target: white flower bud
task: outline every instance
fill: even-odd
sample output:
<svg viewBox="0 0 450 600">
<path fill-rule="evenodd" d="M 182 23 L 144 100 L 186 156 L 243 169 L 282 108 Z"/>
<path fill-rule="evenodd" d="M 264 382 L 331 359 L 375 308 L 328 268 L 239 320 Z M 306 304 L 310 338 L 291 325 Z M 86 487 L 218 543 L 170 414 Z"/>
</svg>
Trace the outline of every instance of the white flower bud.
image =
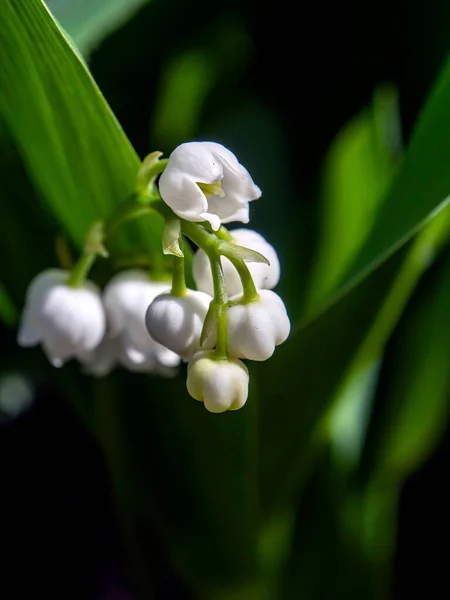
<svg viewBox="0 0 450 600">
<path fill-rule="evenodd" d="M 275 292 L 268 290 L 259 290 L 259 300 L 246 304 L 237 304 L 227 309 L 227 320 L 228 350 L 233 356 L 258 361 L 263 361 L 271 357 L 276 347 L 286 340 L 290 331 L 290 323 L 283 300 Z M 241 299 L 241 295 L 236 297 L 232 297 L 231 301 L 237 302 Z"/>
<path fill-rule="evenodd" d="M 200 350 L 200 338 L 204 321 L 212 298 L 203 292 L 187 290 L 186 294 L 178 298 L 168 293 L 157 296 L 150 305 L 147 310 L 145 322 L 149 333 L 152 338 L 187 360 L 196 352 Z M 206 348 L 213 347 L 214 343 L 213 339 L 208 339 Z"/>
<path fill-rule="evenodd" d="M 249 219 L 249 202 L 261 197 L 261 191 L 254 183 L 248 172 L 238 161 L 235 155 L 219 143 L 212 142 L 192 142 L 182 144 L 175 149 L 169 157 L 168 165 L 160 177 L 159 186 L 161 197 L 178 216 L 186 220 L 196 222 L 208 221 L 214 230 L 218 230 L 221 223 L 236 221 L 247 223 Z"/>
<path fill-rule="evenodd" d="M 244 363 L 234 357 L 218 360 L 213 350 L 199 352 L 195 354 L 188 366 L 187 377 L 187 390 L 194 399 L 204 402 L 206 409 L 214 413 L 219 413 L 229 410 L 238 410 L 245 404 L 248 394 L 249 377 L 247 368 Z"/>
<path fill-rule="evenodd" d="M 266 241 L 264 237 L 255 231 L 243 228 L 230 231 L 233 238 L 233 242 L 241 246 L 257 251 L 269 260 L 270 264 L 252 262 L 246 263 L 258 289 L 273 289 L 278 283 L 280 276 L 280 263 L 275 249 Z M 209 259 L 203 250 L 199 249 L 195 254 L 193 260 L 193 276 L 198 289 L 213 296 L 213 281 Z M 227 258 L 221 256 L 221 260 L 228 296 L 236 295 L 243 292 L 241 281 L 236 269 Z"/>
<path fill-rule="evenodd" d="M 168 290 L 168 283 L 151 281 L 145 272 L 137 270 L 127 270 L 112 278 L 105 289 L 103 299 L 109 323 L 109 335 L 113 338 L 118 337 L 121 345 L 120 362 L 126 366 L 133 365 L 142 367 L 146 370 L 146 365 L 151 365 L 154 360 L 167 367 L 172 367 L 179 364 L 180 358 L 174 353 L 158 343 L 150 337 L 145 325 L 145 316 L 147 308 L 156 296 Z"/>
<path fill-rule="evenodd" d="M 19 345 L 27 347 L 41 344 L 51 363 L 56 367 L 62 366 L 64 362 L 72 358 L 81 358 L 99 345 L 105 332 L 106 320 L 98 286 L 87 280 L 79 287 L 74 288 L 67 285 L 69 272 L 59 269 L 48 269 L 33 279 L 27 291 L 26 302 L 17 339 Z"/>
</svg>

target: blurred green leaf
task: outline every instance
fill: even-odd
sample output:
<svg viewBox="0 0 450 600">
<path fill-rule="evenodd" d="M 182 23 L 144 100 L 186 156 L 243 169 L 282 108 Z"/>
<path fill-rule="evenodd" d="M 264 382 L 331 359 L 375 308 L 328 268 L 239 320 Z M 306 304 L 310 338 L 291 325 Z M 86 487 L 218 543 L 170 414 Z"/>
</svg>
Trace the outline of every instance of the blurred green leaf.
<svg viewBox="0 0 450 600">
<path fill-rule="evenodd" d="M 0 0 L 2 18 L 0 22 L 0 43 L 2 55 L 2 68 L 0 72 L 0 111 L 17 145 L 29 172 L 47 205 L 75 242 L 80 245 L 87 228 L 93 221 L 106 216 L 111 209 L 128 196 L 133 189 L 139 164 L 138 158 L 84 65 L 68 43 L 41 1 L 31 0 L 26 3 L 18 3 L 11 0 Z M 160 229 L 160 218 L 146 219 L 147 235 L 150 243 L 159 248 L 160 240 L 154 233 Z"/>
<path fill-rule="evenodd" d="M 359 472 L 345 498 L 341 499 L 342 524 L 345 529 L 352 532 L 352 541 L 358 554 L 366 563 L 373 597 L 382 599 L 386 597 L 391 586 L 392 564 L 396 541 L 396 524 L 401 487 L 406 477 L 422 464 L 433 450 L 447 425 L 450 412 L 450 377 L 447 358 L 450 354 L 450 327 L 447 317 L 450 294 L 450 256 L 447 248 L 444 256 L 424 277 L 396 331 L 385 358 L 372 417 L 359 466 Z"/>
<path fill-rule="evenodd" d="M 232 85 L 241 75 L 250 59 L 251 45 L 245 25 L 236 13 L 229 13 L 221 16 L 210 25 L 202 30 L 200 36 L 195 36 L 193 40 L 189 36 L 180 40 L 181 51 L 177 45 L 173 55 L 169 54 L 165 60 L 162 77 L 158 87 L 150 130 L 152 139 L 158 147 L 168 150 L 187 140 L 195 138 L 199 135 L 199 126 L 204 122 L 210 108 L 220 118 L 223 113 L 222 103 L 227 106 L 227 92 L 236 90 Z M 217 133 L 210 139 L 217 139 Z"/>
<path fill-rule="evenodd" d="M 200 51 L 191 51 L 173 59 L 164 71 L 164 76 L 153 118 L 152 137 L 163 147 L 171 148 L 184 141 L 193 137 L 205 98 L 215 85 L 217 76 L 215 62 L 212 56 Z"/>
<path fill-rule="evenodd" d="M 450 349 L 450 332 L 446 317 L 450 295 L 448 280 L 450 265 L 449 256 L 425 276 L 394 337 L 396 342 L 386 358 L 387 373 L 378 391 L 376 385 L 380 369 L 381 351 L 420 275 L 447 237 L 449 224 L 449 210 L 448 206 L 413 242 L 401 269 L 350 369 L 328 421 L 331 425 L 331 443 L 325 464 L 321 460 L 312 481 L 321 485 L 319 489 L 307 487 L 297 517 L 297 532 L 292 546 L 288 569 L 283 582 L 285 586 L 302 587 L 304 598 L 326 597 L 331 584 L 337 596 L 345 595 L 350 598 L 386 598 L 390 588 L 391 562 L 395 546 L 396 525 L 399 491 L 405 477 L 429 455 L 447 422 L 450 409 L 450 376 L 447 366 Z M 370 424 L 368 442 L 366 436 L 374 398 L 376 396 L 375 417 Z M 319 549 L 324 537 L 328 540 L 326 553 Z M 327 443 L 328 439 L 321 435 L 320 441 Z M 324 575 L 328 583 L 322 588 Z M 349 576 L 353 585 L 348 589 Z"/>
<path fill-rule="evenodd" d="M 423 223 L 433 215 L 436 208 L 450 193 L 450 170 L 448 166 L 450 159 L 450 148 L 448 142 L 450 135 L 449 107 L 450 103 L 450 59 L 445 65 L 420 115 L 402 164 L 384 203 L 381 207 L 374 225 L 346 278 L 347 285 L 351 285 L 385 259 L 422 227 Z"/>
<path fill-rule="evenodd" d="M 107 36 L 133 16 L 140 6 L 144 5 L 149 0 L 46 0 L 47 5 L 51 11 L 74 41 L 77 46 L 83 54 L 87 54 Z"/>
<path fill-rule="evenodd" d="M 410 249 L 402 267 L 382 305 L 376 319 L 372 324 L 363 343 L 359 349 L 337 395 L 335 404 L 329 416 L 330 434 L 336 453 L 335 459 L 342 464 L 347 463 L 347 468 L 359 465 L 360 453 L 370 413 L 369 407 L 375 391 L 376 374 L 381 360 L 384 348 L 419 280 L 439 252 L 443 244 L 447 241 L 450 230 L 450 207 L 447 206 L 419 233 L 411 244 Z M 364 423 L 360 421 L 363 414 Z M 354 446 L 350 452 L 350 445 Z"/>
<path fill-rule="evenodd" d="M 370 477 L 400 482 L 426 459 L 446 425 L 450 408 L 450 371 L 448 367 L 450 352 L 450 322 L 448 318 L 448 308 L 450 304 L 450 258 L 448 250 L 446 256 L 436 267 L 421 287 L 413 305 L 407 312 L 396 337 L 390 361 L 395 367 L 390 373 L 381 390 L 382 398 L 365 451 L 370 465 Z"/>
<path fill-rule="evenodd" d="M 285 505 L 287 498 L 298 488 L 299 482 L 309 469 L 309 462 L 313 455 L 311 449 L 318 425 L 329 409 L 334 395 L 358 348 L 362 343 L 403 263 L 405 252 L 399 251 L 337 302 L 305 326 L 294 328 L 288 341 L 280 347 L 267 365 L 252 365 L 251 375 L 256 375 L 259 387 L 265 392 L 259 408 L 260 423 L 259 430 L 261 453 L 261 499 L 266 514 Z"/>
<path fill-rule="evenodd" d="M 447 143 L 450 99 L 450 66 L 449 62 L 428 102 L 397 177 L 358 259 L 354 275 L 316 318 L 294 328 L 289 340 L 280 348 L 267 366 L 257 370 L 259 383 L 265 391 L 265 398 L 260 410 L 260 440 L 263 456 L 261 463 L 261 491 L 264 509 L 269 512 L 282 505 L 297 486 L 305 471 L 312 442 L 318 424 L 330 407 L 333 396 L 378 314 L 401 269 L 405 253 L 395 254 L 410 237 L 437 215 L 448 204 L 450 187 L 450 147 Z M 395 311 L 387 319 L 385 325 L 390 327 Z"/>
<path fill-rule="evenodd" d="M 396 91 L 390 87 L 384 86 L 376 90 L 372 104 L 343 127 L 334 140 L 325 159 L 320 209 L 320 231 L 318 235 L 318 254 L 315 260 L 313 277 L 309 287 L 309 312 L 330 293 L 334 290 L 351 264 L 373 225 L 379 208 L 393 177 L 400 154 L 400 130 Z"/>
</svg>

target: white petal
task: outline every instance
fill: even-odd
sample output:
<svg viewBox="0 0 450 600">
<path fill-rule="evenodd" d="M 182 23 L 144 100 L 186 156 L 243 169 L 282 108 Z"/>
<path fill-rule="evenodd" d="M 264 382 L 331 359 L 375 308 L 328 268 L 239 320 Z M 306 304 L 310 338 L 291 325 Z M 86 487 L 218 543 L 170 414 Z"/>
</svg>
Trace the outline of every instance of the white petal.
<svg viewBox="0 0 450 600">
<path fill-rule="evenodd" d="M 50 269 L 38 275 L 31 283 L 27 292 L 26 305 L 18 338 L 19 345 L 32 345 L 40 341 L 51 362 L 56 366 L 60 366 L 68 359 L 80 356 L 84 353 L 93 349 L 99 344 L 104 334 L 106 320 L 98 288 L 91 282 L 87 281 L 79 288 L 67 287 L 68 271 L 56 269 Z"/>
<path fill-rule="evenodd" d="M 25 308 L 22 318 L 17 337 L 17 342 L 20 346 L 25 347 L 30 347 L 34 346 L 38 344 L 40 340 L 39 334 L 33 326 L 31 318 L 29 312 Z"/>
<path fill-rule="evenodd" d="M 195 222 L 208 221 L 214 230 L 218 230 L 220 224 L 234 221 L 249 222 L 248 202 L 261 197 L 261 190 L 255 185 L 248 172 L 231 152 L 222 145 L 212 142 L 192 142 L 180 145 L 170 156 L 167 166 L 160 178 L 159 189 L 163 199 L 179 217 Z M 208 198 L 198 184 L 209 184 L 221 182 L 224 198 L 213 195 Z"/>
<path fill-rule="evenodd" d="M 288 337 L 290 330 L 290 322 L 283 302 L 279 296 L 270 290 L 259 290 L 260 297 L 258 301 L 247 304 L 237 304 L 228 309 L 227 316 L 228 349 L 231 354 L 238 357 L 258 361 L 264 361 L 271 357 L 276 346 L 284 342 Z M 239 302 L 240 297 L 234 297 L 230 300 Z"/>
<path fill-rule="evenodd" d="M 200 337 L 205 317 L 212 299 L 209 295 L 198 291 L 188 290 L 183 297 L 176 297 L 168 293 L 158 296 L 150 305 L 146 314 L 146 324 L 148 332 L 152 338 L 185 359 L 190 357 L 196 352 L 200 350 Z M 208 340 L 212 348 L 213 341 Z"/>
<path fill-rule="evenodd" d="M 221 222 L 220 218 L 216 215 L 212 213 L 206 212 L 204 212 L 199 215 L 199 221 L 208 221 L 211 226 L 213 230 L 214 231 L 216 231 L 220 228 Z"/>
<path fill-rule="evenodd" d="M 178 366 L 181 361 L 179 355 L 165 347 L 161 345 L 157 345 L 155 351 L 155 355 L 157 359 L 160 364 L 166 367 L 174 367 Z"/>
<path fill-rule="evenodd" d="M 162 368 L 176 366 L 180 361 L 180 357 L 159 344 L 149 335 L 145 323 L 145 316 L 148 308 L 156 296 L 168 291 L 169 286 L 168 282 L 157 282 L 151 281 L 145 272 L 138 270 L 130 270 L 121 273 L 113 278 L 105 289 L 104 300 L 109 320 L 112 325 L 113 334 L 120 342 L 120 348 L 118 352 L 118 359 L 128 370 L 147 372 L 159 372 Z"/>
<path fill-rule="evenodd" d="M 200 142 L 188 142 L 180 145 L 170 154 L 168 166 L 161 176 L 162 180 L 168 170 L 175 169 L 188 174 L 196 181 L 206 183 L 215 183 L 221 180 L 223 176 L 222 162 L 214 158 L 210 143 Z M 217 145 L 213 143 L 214 148 Z"/>
<path fill-rule="evenodd" d="M 219 413 L 229 410 L 235 410 L 243 406 L 247 400 L 249 379 L 247 367 L 239 360 L 235 358 L 219 361 L 214 358 L 214 350 L 197 352 L 188 366 L 187 388 L 190 395 L 195 399 L 203 402 L 208 411 L 215 413 Z"/>
<path fill-rule="evenodd" d="M 197 222 L 208 220 L 200 215 L 208 212 L 208 202 L 206 197 L 203 192 L 197 184 L 197 181 L 181 171 L 167 167 L 161 176 L 159 183 L 159 188 L 161 196 L 168 206 L 180 217 L 190 221 Z"/>
</svg>

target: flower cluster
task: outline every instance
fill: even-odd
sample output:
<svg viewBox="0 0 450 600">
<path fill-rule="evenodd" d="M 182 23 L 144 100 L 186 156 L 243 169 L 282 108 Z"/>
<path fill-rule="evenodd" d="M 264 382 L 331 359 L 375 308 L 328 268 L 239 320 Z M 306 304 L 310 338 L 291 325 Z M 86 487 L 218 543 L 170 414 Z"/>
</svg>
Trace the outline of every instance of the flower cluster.
<svg viewBox="0 0 450 600">
<path fill-rule="evenodd" d="M 144 213 L 143 207 L 161 212 L 165 219 L 162 243 L 164 254 L 173 255 L 172 281 L 156 279 L 150 274 L 136 269 L 124 271 L 113 277 L 102 291 L 86 277 L 96 255 L 108 256 L 104 244 L 108 223 L 95 224 L 87 238 L 83 254 L 73 270 L 49 269 L 38 275 L 30 284 L 17 341 L 21 346 L 33 346 L 40 343 L 52 364 L 58 368 L 71 358 L 79 359 L 87 373 L 102 377 L 119 365 L 133 371 L 170 375 L 181 361 L 187 362 L 187 390 L 193 398 L 202 402 L 209 411 L 217 413 L 241 408 L 247 400 L 249 381 L 248 369 L 241 359 L 264 361 L 271 357 L 276 346 L 284 342 L 290 333 L 290 323 L 283 301 L 273 290 L 280 278 L 280 266 L 276 251 L 258 232 L 243 228 L 227 231 L 222 224 L 234 221 L 249 222 L 249 202 L 259 198 L 261 194 L 248 172 L 231 152 L 219 144 L 211 142 L 193 142 L 180 145 L 167 160 L 160 160 L 160 153 L 153 153 L 144 161 L 138 176 L 139 189 L 128 203 L 129 210 L 120 212 L 122 219 Z M 184 258 L 185 238 L 198 247 L 192 262 L 196 290 L 186 288 Z M 118 220 L 113 214 L 109 224 Z"/>
</svg>

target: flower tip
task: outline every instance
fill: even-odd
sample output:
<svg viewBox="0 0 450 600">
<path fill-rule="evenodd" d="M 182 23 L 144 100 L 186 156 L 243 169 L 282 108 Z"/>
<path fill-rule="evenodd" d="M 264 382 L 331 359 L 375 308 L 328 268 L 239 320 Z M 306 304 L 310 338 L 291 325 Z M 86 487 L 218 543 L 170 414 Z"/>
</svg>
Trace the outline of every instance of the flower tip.
<svg viewBox="0 0 450 600">
<path fill-rule="evenodd" d="M 221 225 L 221 219 L 216 215 L 211 213 L 205 212 L 204 212 L 199 215 L 203 220 L 208 222 L 213 230 L 213 231 L 217 231 L 220 229 Z"/>
<path fill-rule="evenodd" d="M 253 186 L 253 191 L 252 195 L 254 196 L 253 200 L 259 199 L 262 195 L 262 191 L 260 187 L 255 184 Z"/>
</svg>

